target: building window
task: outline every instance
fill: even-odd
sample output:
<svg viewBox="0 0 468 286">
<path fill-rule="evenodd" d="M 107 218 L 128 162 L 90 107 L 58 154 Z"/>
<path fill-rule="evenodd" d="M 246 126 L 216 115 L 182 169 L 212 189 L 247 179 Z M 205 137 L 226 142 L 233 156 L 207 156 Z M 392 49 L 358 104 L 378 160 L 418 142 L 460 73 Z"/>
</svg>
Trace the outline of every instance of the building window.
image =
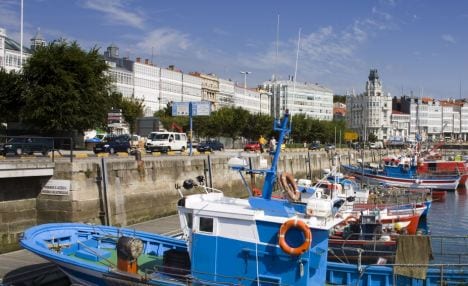
<svg viewBox="0 0 468 286">
<path fill-rule="evenodd" d="M 213 233 L 213 218 L 204 217 L 200 217 L 199 220 L 199 230 L 203 232 Z"/>
</svg>

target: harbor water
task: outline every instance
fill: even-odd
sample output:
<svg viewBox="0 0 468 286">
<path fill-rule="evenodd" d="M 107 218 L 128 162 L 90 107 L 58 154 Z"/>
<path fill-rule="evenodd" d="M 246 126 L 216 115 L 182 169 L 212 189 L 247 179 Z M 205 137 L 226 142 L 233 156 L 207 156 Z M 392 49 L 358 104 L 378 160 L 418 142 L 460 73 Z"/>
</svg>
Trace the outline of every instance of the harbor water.
<svg viewBox="0 0 468 286">
<path fill-rule="evenodd" d="M 465 188 L 452 192 L 447 192 L 444 200 L 433 202 L 429 215 L 428 222 L 430 231 L 432 235 L 468 235 L 468 192 Z"/>
</svg>

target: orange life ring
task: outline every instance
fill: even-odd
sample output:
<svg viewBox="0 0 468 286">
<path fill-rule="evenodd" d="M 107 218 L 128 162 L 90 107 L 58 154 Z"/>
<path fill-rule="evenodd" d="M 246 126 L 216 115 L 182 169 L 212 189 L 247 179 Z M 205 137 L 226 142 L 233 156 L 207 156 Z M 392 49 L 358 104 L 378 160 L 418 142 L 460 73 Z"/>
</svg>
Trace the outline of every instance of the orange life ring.
<svg viewBox="0 0 468 286">
<path fill-rule="evenodd" d="M 279 233 L 279 241 L 278 243 L 281 249 L 286 253 L 295 256 L 301 255 L 308 250 L 311 244 L 312 240 L 312 234 L 309 227 L 302 220 L 294 219 L 290 219 L 283 223 L 280 228 Z M 292 228 L 296 228 L 302 231 L 305 237 L 304 242 L 299 246 L 294 248 L 288 245 L 285 238 L 286 233 Z"/>
<path fill-rule="evenodd" d="M 298 201 L 300 198 L 300 192 L 298 192 L 298 189 L 297 184 L 292 174 L 286 172 L 282 172 L 279 177 L 281 186 L 286 192 L 289 198 L 293 201 Z"/>
</svg>

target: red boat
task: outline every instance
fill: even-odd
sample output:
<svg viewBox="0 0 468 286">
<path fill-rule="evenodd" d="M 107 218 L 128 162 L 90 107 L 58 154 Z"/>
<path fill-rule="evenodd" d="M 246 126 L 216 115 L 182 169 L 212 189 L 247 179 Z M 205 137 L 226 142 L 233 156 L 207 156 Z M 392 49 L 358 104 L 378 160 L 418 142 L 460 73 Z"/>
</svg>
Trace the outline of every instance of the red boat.
<svg viewBox="0 0 468 286">
<path fill-rule="evenodd" d="M 439 160 L 431 159 L 435 156 L 426 156 L 418 160 L 417 171 L 418 174 L 443 175 L 456 175 L 460 174 L 459 186 L 465 186 L 465 183 L 468 177 L 468 166 L 465 162 L 461 161 L 455 161 Z M 397 158 L 388 157 L 383 159 L 384 165 L 398 165 L 401 159 Z"/>
<path fill-rule="evenodd" d="M 465 162 L 461 161 L 455 161 L 437 160 L 425 161 L 419 162 L 417 170 L 419 174 L 442 174 L 446 175 L 455 174 L 461 174 L 459 185 L 464 186 L 466 181 L 468 177 L 468 167 Z"/>
</svg>

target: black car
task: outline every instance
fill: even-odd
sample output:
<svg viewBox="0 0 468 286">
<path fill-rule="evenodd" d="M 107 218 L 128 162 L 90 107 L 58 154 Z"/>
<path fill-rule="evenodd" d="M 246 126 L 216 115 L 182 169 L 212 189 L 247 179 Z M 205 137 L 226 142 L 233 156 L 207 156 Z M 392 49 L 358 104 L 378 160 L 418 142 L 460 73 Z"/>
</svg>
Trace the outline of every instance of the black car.
<svg viewBox="0 0 468 286">
<path fill-rule="evenodd" d="M 327 151 L 330 151 L 335 150 L 336 147 L 334 147 L 336 146 L 330 143 L 327 143 L 324 148 L 326 152 Z"/>
<path fill-rule="evenodd" d="M 311 150 L 320 150 L 321 146 L 319 143 L 312 143 L 310 144 L 308 149 Z"/>
<path fill-rule="evenodd" d="M 125 152 L 130 153 L 131 151 L 130 135 L 119 135 L 117 136 L 110 136 L 103 139 L 103 142 L 97 143 L 93 149 L 93 150 L 95 154 L 102 153 L 102 152 L 107 153 L 113 154 L 117 152 Z"/>
<path fill-rule="evenodd" d="M 223 151 L 224 149 L 224 144 L 220 142 L 217 140 L 210 140 L 208 141 L 203 141 L 199 143 L 196 149 L 200 152 L 213 151 Z"/>
<path fill-rule="evenodd" d="M 31 155 L 36 152 L 41 152 L 45 157 L 53 148 L 53 138 L 35 137 L 30 137 L 22 136 L 20 137 L 15 137 L 8 139 L 6 143 L 0 145 L 0 154 L 4 155 L 11 154 L 20 155 L 25 154 L 29 154 Z"/>
</svg>

